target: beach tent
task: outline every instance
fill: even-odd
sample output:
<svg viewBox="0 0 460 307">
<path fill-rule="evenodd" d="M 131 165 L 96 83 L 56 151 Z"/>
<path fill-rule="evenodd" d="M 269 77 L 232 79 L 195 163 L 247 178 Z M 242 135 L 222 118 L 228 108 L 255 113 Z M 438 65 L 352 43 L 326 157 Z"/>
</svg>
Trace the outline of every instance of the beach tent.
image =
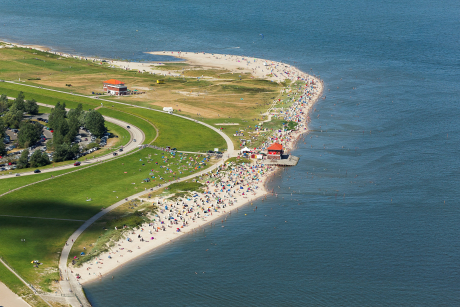
<svg viewBox="0 0 460 307">
<path fill-rule="evenodd" d="M 241 153 L 250 152 L 251 150 L 249 148 L 245 147 L 242 149 L 241 148 Z"/>
</svg>

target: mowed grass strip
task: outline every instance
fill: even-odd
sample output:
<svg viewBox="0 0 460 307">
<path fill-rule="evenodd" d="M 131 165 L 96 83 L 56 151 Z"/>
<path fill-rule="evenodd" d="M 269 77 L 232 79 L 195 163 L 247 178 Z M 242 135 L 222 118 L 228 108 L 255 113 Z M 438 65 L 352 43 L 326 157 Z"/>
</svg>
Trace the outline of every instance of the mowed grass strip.
<svg viewBox="0 0 460 307">
<path fill-rule="evenodd" d="M 56 171 L 52 173 L 46 173 L 36 174 L 25 176 L 16 177 L 4 179 L 0 179 L 0 194 L 2 194 L 16 188 L 32 183 L 45 179 L 50 178 L 51 175 L 55 176 L 69 172 L 75 169 L 70 168 L 65 170 Z M 27 169 L 29 172 L 35 169 Z M 2 198 L 0 198 L 0 203 L 2 202 Z"/>
<path fill-rule="evenodd" d="M 0 85 L 0 94 L 5 94 L 11 97 L 18 97 L 19 92 L 23 92 L 26 100 L 29 99 L 34 99 L 38 102 L 52 105 L 56 105 L 58 102 L 65 103 L 67 108 L 76 108 L 80 102 L 84 110 L 88 110 L 100 106 L 100 102 L 93 99 L 69 94 L 46 90 L 18 84 L 14 84 L 2 82 Z"/>
</svg>

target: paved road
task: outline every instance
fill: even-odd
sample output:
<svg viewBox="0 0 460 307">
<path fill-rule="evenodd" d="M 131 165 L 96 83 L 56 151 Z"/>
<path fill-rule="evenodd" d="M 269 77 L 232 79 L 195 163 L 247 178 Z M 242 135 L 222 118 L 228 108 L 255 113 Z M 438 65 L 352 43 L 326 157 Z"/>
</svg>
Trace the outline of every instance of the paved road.
<svg viewBox="0 0 460 307">
<path fill-rule="evenodd" d="M 110 117 L 104 116 L 104 119 L 109 122 L 113 123 L 127 130 L 130 134 L 130 138 L 129 142 L 122 147 L 124 148 L 123 152 L 118 152 L 118 155 L 122 155 L 126 154 L 131 151 L 137 149 L 145 140 L 145 135 L 143 131 L 137 127 L 129 123 Z M 103 161 L 110 159 L 114 157 L 112 153 L 109 154 L 88 160 L 89 161 L 82 161 L 80 165 L 84 166 Z M 76 168 L 73 163 L 52 168 L 46 168 L 41 170 L 41 173 L 45 173 L 72 168 Z M 16 173 L 12 174 L 0 176 L 0 180 L 1 179 L 11 178 L 16 176 Z M 33 171 L 20 173 L 21 176 L 34 175 Z M 41 103 L 38 103 L 39 105 L 49 107 L 54 107 L 54 106 Z M 133 142 L 133 139 L 136 139 L 136 142 Z M 131 128 L 127 128 L 128 124 Z"/>
</svg>

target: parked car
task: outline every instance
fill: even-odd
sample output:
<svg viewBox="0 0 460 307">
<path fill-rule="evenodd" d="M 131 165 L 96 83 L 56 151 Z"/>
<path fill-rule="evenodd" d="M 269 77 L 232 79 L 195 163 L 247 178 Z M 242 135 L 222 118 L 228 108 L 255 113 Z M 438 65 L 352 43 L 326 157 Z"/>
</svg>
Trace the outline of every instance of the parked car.
<svg viewBox="0 0 460 307">
<path fill-rule="evenodd" d="M 121 148 L 120 147 L 119 152 L 122 152 L 123 150 L 123 148 Z"/>
<path fill-rule="evenodd" d="M 78 161 L 74 163 L 74 166 L 80 166 L 81 164 L 82 163 Z"/>
<path fill-rule="evenodd" d="M 114 151 L 113 156 L 117 156 L 117 152 L 115 152 Z"/>
<path fill-rule="evenodd" d="M 133 142 L 137 142 L 136 139 L 133 139 Z"/>
<path fill-rule="evenodd" d="M 127 128 L 130 129 L 130 126 L 128 124 Z"/>
<path fill-rule="evenodd" d="M 16 176 L 20 176 L 20 173 L 16 173 L 15 177 Z"/>
<path fill-rule="evenodd" d="M 38 169 L 34 170 L 34 173 L 40 173 L 42 172 Z"/>
</svg>

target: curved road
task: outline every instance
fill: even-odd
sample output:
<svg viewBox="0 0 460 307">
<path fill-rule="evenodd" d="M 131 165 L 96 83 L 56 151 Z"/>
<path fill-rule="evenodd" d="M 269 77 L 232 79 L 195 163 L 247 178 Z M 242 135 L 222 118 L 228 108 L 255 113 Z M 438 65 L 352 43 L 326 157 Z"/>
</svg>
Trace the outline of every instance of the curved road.
<svg viewBox="0 0 460 307">
<path fill-rule="evenodd" d="M 117 125 L 127 130 L 130 134 L 130 138 L 129 142 L 122 147 L 124 148 L 123 152 L 118 152 L 118 155 L 122 155 L 127 153 L 135 149 L 145 141 L 145 135 L 143 131 L 137 127 L 129 123 L 107 116 L 103 116 L 105 120 L 109 122 Z M 84 166 L 110 159 L 114 157 L 112 153 L 111 153 L 86 161 L 82 161 L 80 165 Z M 72 168 L 76 168 L 73 164 L 64 165 L 52 168 L 46 168 L 41 170 L 41 173 L 45 173 Z M 5 179 L 15 177 L 17 173 L 13 173 L 15 174 L 4 175 L 0 177 L 0 179 Z M 32 171 L 20 173 L 21 176 L 33 175 L 35 173 Z M 54 107 L 54 106 L 41 103 L 36 103 L 42 106 L 50 107 Z M 134 138 L 138 142 L 132 142 Z M 128 124 L 131 128 L 129 129 L 127 128 Z"/>
</svg>

